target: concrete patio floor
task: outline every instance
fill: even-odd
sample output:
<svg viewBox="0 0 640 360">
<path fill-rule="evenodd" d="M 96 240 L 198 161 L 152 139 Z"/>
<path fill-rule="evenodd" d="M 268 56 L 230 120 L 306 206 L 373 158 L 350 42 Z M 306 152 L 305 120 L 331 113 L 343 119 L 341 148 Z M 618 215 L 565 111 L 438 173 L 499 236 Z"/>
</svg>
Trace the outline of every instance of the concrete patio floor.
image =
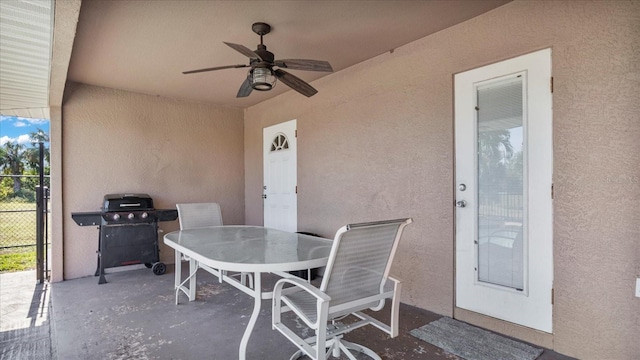
<svg viewBox="0 0 640 360">
<path fill-rule="evenodd" d="M 50 291 L 48 283 L 36 284 L 36 270 L 20 272 L 0 274 L 0 359 L 5 360 L 23 359 L 38 360 L 47 360 L 52 359 L 52 352 L 50 328 Z"/>
<path fill-rule="evenodd" d="M 107 274 L 108 284 L 98 285 L 95 276 L 55 283 L 35 285 L 35 272 L 0 274 L 0 360 L 45 359 L 77 360 L 99 359 L 209 359 L 230 360 L 237 359 L 239 343 L 253 307 L 253 299 L 228 285 L 218 283 L 216 278 L 203 271 L 198 273 L 197 301 L 188 302 L 183 294 L 179 305 L 175 305 L 173 286 L 173 266 L 168 266 L 167 275 L 157 276 L 147 269 L 138 269 Z M 438 319 L 439 315 L 407 305 L 401 305 L 400 335 L 393 339 L 371 326 L 358 329 L 347 335 L 346 339 L 370 347 L 384 359 L 458 359 L 458 357 L 409 335 L 408 331 Z M 288 359 L 296 348 L 270 326 L 270 301 L 265 300 L 257 324 L 249 341 L 247 359 Z M 538 360 L 563 360 L 571 359 L 546 349 Z M 385 320 L 386 309 L 373 315 Z"/>
</svg>

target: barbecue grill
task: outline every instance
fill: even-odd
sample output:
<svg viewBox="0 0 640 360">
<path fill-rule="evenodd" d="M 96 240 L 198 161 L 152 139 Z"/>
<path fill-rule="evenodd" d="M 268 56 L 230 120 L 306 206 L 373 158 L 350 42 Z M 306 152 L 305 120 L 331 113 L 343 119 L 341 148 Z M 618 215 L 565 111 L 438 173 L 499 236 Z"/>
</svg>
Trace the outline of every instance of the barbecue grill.
<svg viewBox="0 0 640 360">
<path fill-rule="evenodd" d="M 97 268 L 94 276 L 100 276 L 98 284 L 107 283 L 103 269 L 136 264 L 145 264 L 147 268 L 151 268 L 154 274 L 161 275 L 166 272 L 166 265 L 159 261 L 158 234 L 158 221 L 174 221 L 179 216 L 176 209 L 155 209 L 152 198 L 146 194 L 106 194 L 104 198 L 102 209 L 98 212 L 75 212 L 70 215 L 79 226 L 99 226 Z"/>
</svg>

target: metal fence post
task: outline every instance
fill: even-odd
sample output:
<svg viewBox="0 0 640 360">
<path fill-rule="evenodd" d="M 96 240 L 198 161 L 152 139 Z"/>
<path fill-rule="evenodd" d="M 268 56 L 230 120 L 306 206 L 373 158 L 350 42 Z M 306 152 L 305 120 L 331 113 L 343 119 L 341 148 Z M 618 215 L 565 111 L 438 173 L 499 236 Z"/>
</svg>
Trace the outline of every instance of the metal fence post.
<svg viewBox="0 0 640 360">
<path fill-rule="evenodd" d="M 36 188 L 36 262 L 37 282 L 41 284 L 45 281 L 44 257 L 45 238 L 44 235 L 44 225 L 46 201 L 44 182 L 44 142 L 39 142 L 39 184 Z"/>
<path fill-rule="evenodd" d="M 44 269 L 43 265 L 44 241 L 43 221 L 44 217 L 42 203 L 43 205 L 43 186 L 39 185 L 36 188 L 36 268 L 37 282 L 41 284 L 44 282 Z"/>
</svg>

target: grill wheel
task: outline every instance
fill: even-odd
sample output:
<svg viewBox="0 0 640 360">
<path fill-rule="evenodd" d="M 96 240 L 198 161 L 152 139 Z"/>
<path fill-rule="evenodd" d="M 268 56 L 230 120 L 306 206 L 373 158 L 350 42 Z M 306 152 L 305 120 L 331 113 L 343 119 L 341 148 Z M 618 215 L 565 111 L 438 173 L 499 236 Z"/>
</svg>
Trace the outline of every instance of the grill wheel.
<svg viewBox="0 0 640 360">
<path fill-rule="evenodd" d="M 161 275 L 165 273 L 166 271 L 166 266 L 165 264 L 161 262 L 156 262 L 158 263 L 153 264 L 152 268 L 152 272 L 157 275 Z"/>
</svg>

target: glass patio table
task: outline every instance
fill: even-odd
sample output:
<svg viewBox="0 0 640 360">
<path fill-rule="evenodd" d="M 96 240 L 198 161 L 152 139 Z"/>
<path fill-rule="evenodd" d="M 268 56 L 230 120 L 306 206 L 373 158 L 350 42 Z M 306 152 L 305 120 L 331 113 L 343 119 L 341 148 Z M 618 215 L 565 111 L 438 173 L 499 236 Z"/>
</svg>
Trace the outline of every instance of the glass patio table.
<svg viewBox="0 0 640 360">
<path fill-rule="evenodd" d="M 196 288 L 196 273 L 198 268 L 204 268 L 219 278 L 221 282 L 225 282 L 254 297 L 254 308 L 240 343 L 239 359 L 246 360 L 246 348 L 260 311 L 262 299 L 272 299 L 272 291 L 263 291 L 261 281 L 261 273 L 273 273 L 285 277 L 291 277 L 289 271 L 302 270 L 326 266 L 332 244 L 332 240 L 301 234 L 288 232 L 256 226 L 216 226 L 203 228 L 183 230 L 171 232 L 164 236 L 164 243 L 175 250 L 175 261 L 176 265 L 175 276 L 176 302 L 180 291 L 184 292 L 191 302 L 195 300 Z M 253 274 L 253 287 L 247 285 L 236 278 L 227 274 L 228 271 Z M 183 281 L 180 267 L 182 255 L 189 258 L 189 276 Z"/>
</svg>

